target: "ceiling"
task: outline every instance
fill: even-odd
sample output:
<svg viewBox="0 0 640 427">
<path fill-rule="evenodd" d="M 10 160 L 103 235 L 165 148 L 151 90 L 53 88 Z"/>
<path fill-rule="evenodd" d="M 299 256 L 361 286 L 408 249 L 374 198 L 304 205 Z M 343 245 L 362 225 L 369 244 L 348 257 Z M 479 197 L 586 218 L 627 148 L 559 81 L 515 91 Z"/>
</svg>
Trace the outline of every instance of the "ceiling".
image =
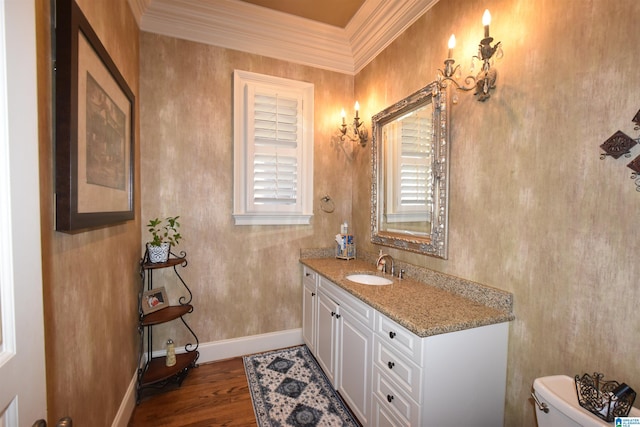
<svg viewBox="0 0 640 427">
<path fill-rule="evenodd" d="M 245 2 L 304 18 L 343 28 L 348 24 L 358 10 L 366 0 L 243 0 Z"/>
<path fill-rule="evenodd" d="M 141 30 L 187 40 L 208 44 L 349 74 L 357 73 L 409 26 L 440 0 L 405 0 L 401 1 L 377 0 L 128 0 Z"/>
</svg>

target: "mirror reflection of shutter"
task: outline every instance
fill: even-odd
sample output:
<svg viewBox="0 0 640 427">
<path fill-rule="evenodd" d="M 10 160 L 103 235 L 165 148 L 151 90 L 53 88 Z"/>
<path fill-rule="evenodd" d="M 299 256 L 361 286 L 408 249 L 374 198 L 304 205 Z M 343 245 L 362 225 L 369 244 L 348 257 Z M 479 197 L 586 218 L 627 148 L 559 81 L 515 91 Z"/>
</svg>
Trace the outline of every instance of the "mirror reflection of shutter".
<svg viewBox="0 0 640 427">
<path fill-rule="evenodd" d="M 262 94 L 256 93 L 254 99 L 254 131 L 252 164 L 253 168 L 252 201 L 254 205 L 296 205 L 298 201 L 298 155 L 299 103 L 297 99 L 271 94 Z"/>
<path fill-rule="evenodd" d="M 399 172 L 400 176 L 400 183 L 398 197 L 398 203 L 401 210 L 412 207 L 424 210 L 432 201 L 430 196 L 432 192 L 433 178 L 430 172 L 430 158 L 432 154 L 432 137 L 433 131 L 430 118 L 411 116 L 403 119 L 401 129 L 401 147 Z"/>
</svg>

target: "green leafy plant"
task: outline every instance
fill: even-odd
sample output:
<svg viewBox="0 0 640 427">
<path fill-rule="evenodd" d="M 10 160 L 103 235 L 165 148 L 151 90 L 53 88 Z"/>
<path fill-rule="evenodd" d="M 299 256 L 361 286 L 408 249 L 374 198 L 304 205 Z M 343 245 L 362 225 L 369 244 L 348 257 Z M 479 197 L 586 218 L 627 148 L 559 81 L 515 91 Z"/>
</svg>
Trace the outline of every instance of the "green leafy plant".
<svg viewBox="0 0 640 427">
<path fill-rule="evenodd" d="M 177 246 L 182 237 L 178 230 L 181 224 L 177 221 L 179 216 L 169 217 L 161 221 L 159 218 L 151 219 L 147 225 L 149 231 L 153 238 L 149 243 L 153 246 L 159 246 L 165 242 L 169 243 L 174 246 Z"/>
</svg>

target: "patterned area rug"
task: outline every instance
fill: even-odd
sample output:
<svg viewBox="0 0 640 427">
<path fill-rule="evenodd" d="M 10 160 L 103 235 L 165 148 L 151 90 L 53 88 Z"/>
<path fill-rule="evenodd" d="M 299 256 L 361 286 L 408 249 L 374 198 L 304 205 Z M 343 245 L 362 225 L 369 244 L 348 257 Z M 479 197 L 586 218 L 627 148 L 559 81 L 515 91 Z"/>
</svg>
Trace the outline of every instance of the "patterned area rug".
<svg viewBox="0 0 640 427">
<path fill-rule="evenodd" d="M 244 357 L 243 359 L 256 417 L 259 427 L 267 427 L 302 426 L 306 427 L 325 426 L 359 426 L 354 418 L 331 385 L 306 346 L 297 347 Z"/>
</svg>

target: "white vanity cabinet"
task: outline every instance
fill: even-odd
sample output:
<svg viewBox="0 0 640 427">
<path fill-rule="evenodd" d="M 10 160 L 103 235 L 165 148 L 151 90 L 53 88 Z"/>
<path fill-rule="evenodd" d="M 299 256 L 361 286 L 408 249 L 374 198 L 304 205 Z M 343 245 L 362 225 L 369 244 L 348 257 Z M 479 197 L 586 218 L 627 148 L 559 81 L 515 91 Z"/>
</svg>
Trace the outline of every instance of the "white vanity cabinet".
<svg viewBox="0 0 640 427">
<path fill-rule="evenodd" d="M 358 419 L 363 425 L 367 425 L 370 419 L 371 391 L 371 356 L 373 341 L 373 309 L 324 278 L 320 276 L 318 288 L 318 319 L 317 344 L 315 356 L 327 376 Z"/>
<path fill-rule="evenodd" d="M 315 353 L 317 334 L 317 295 L 318 273 L 305 266 L 303 269 L 303 299 L 302 330 L 303 340 L 312 353 Z"/>
<path fill-rule="evenodd" d="M 503 427 L 506 377 L 508 323 L 504 322 L 426 337 L 420 337 L 319 274 L 305 266 L 303 274 L 304 292 L 303 323 L 303 337 L 328 378 L 363 426 L 445 427 L 467 425 L 478 427 Z"/>
</svg>

